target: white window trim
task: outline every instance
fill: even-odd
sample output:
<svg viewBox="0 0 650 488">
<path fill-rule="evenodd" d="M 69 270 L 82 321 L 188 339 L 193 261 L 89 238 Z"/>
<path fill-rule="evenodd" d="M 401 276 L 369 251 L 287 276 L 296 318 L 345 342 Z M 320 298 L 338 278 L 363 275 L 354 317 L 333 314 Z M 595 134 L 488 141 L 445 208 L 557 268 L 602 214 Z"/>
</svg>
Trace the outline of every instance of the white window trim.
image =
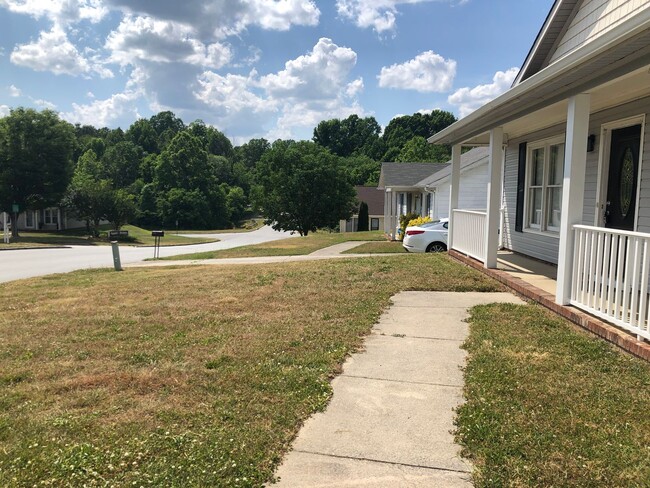
<svg viewBox="0 0 650 488">
<path fill-rule="evenodd" d="M 547 195 L 549 186 L 548 181 L 550 166 L 550 147 L 556 145 L 566 145 L 565 135 L 535 141 L 528 144 L 526 158 L 526 179 L 524 201 L 524 224 L 523 231 L 527 233 L 537 234 L 555 238 L 559 238 L 559 227 L 555 227 L 547 226 Z M 530 192 L 530 179 L 532 175 L 532 155 L 533 151 L 544 147 L 544 171 L 542 188 L 542 213 L 539 227 L 530 223 L 529 206 Z M 558 185 L 550 185 L 554 188 Z"/>
</svg>

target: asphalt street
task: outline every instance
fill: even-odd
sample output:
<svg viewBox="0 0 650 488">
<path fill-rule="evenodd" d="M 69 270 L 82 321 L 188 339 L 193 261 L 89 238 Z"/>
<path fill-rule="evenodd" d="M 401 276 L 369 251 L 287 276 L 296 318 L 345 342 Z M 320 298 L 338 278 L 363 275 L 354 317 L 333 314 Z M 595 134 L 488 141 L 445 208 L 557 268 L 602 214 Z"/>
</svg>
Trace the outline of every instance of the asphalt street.
<svg viewBox="0 0 650 488">
<path fill-rule="evenodd" d="M 0 250 L 0 283 L 20 279 L 57 273 L 63 273 L 81 269 L 109 267 L 113 266 L 111 246 L 71 246 L 66 248 L 52 249 Z M 274 231 L 271 227 L 266 226 L 252 232 L 239 233 L 207 234 L 194 235 L 197 237 L 215 237 L 220 242 L 193 245 L 160 247 L 160 257 L 165 257 L 183 254 L 224 249 L 266 242 L 290 237 L 291 233 Z M 153 257 L 153 247 L 140 247 L 120 245 L 120 257 L 123 264 L 138 262 Z"/>
</svg>

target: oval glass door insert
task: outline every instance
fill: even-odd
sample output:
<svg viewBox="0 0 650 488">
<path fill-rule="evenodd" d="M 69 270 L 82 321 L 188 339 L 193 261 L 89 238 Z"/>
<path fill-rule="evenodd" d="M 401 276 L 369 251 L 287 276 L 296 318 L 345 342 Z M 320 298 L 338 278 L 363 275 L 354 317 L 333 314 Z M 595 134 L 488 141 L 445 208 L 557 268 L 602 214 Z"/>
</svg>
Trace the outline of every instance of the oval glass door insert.
<svg viewBox="0 0 650 488">
<path fill-rule="evenodd" d="M 624 219 L 629 211 L 633 200 L 634 176 L 634 161 L 633 152 L 629 146 L 624 152 L 621 164 L 620 183 L 620 205 L 621 215 Z"/>
</svg>

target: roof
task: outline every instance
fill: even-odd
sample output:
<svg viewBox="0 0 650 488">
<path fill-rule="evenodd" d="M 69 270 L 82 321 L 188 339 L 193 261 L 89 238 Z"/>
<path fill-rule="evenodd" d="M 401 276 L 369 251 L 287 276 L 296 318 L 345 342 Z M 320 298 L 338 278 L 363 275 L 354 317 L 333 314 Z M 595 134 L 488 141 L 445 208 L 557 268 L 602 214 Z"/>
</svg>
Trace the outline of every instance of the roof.
<svg viewBox="0 0 650 488">
<path fill-rule="evenodd" d="M 476 166 L 483 164 L 487 164 L 489 161 L 489 147 L 476 147 L 465 153 L 461 154 L 461 161 L 460 165 L 461 171 L 467 171 Z M 441 182 L 446 179 L 451 175 L 451 165 L 449 162 L 445 168 L 433 174 L 419 182 L 417 186 L 426 187 L 434 187 Z"/>
<path fill-rule="evenodd" d="M 592 96 L 591 103 L 592 112 L 607 107 L 607 99 L 614 94 L 612 89 L 607 90 L 608 83 L 639 71 L 646 70 L 650 60 L 650 7 L 619 23 L 606 32 L 574 50 L 514 86 L 506 92 L 469 115 L 430 137 L 427 141 L 434 144 L 462 144 L 475 145 L 489 143 L 488 131 L 496 127 L 503 127 L 509 139 L 515 137 L 510 131 L 517 128 L 507 124 L 566 100 L 574 95 L 593 92 L 605 86 L 599 95 L 600 99 Z M 558 117 L 544 122 L 546 127 L 566 121 L 566 108 Z"/>
<path fill-rule="evenodd" d="M 382 164 L 378 188 L 382 189 L 393 187 L 415 187 L 423 179 L 449 166 L 449 163 L 390 163 L 384 162 Z"/>
<path fill-rule="evenodd" d="M 364 202 L 368 204 L 368 211 L 369 215 L 384 215 L 384 191 L 374 187 L 356 186 L 357 198 L 359 202 Z"/>
<path fill-rule="evenodd" d="M 529 52 L 519 73 L 514 81 L 513 86 L 528 78 L 542 69 L 546 66 L 550 57 L 558 42 L 565 33 L 577 13 L 582 0 L 556 0 L 536 38 L 534 43 Z"/>
</svg>

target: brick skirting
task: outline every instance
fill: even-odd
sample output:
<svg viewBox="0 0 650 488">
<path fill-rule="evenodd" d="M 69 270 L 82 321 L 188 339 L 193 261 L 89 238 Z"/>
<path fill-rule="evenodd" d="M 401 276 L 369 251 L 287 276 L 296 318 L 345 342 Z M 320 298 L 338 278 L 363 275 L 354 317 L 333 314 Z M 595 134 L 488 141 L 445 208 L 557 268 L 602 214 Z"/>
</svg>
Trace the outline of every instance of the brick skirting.
<svg viewBox="0 0 650 488">
<path fill-rule="evenodd" d="M 523 297 L 534 301 L 540 304 L 559 315 L 582 328 L 628 352 L 646 361 L 650 361 L 650 344 L 638 340 L 627 332 L 620 329 L 573 307 L 555 304 L 555 296 L 502 270 L 484 268 L 482 263 L 454 250 L 449 250 L 449 256 L 484 273 L 502 283 Z"/>
</svg>

